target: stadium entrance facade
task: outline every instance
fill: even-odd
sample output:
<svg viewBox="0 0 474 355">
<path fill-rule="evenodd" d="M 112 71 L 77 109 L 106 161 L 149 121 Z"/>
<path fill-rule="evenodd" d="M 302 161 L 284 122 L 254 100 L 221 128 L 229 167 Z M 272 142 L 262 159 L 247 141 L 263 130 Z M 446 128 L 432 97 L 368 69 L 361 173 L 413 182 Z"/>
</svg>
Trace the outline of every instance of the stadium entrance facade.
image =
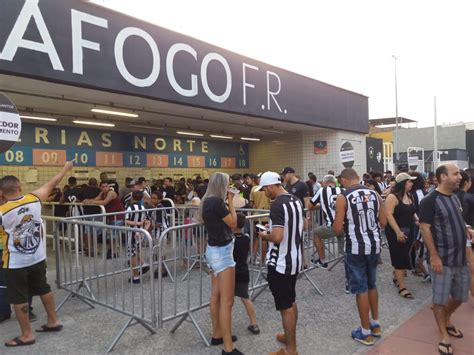
<svg viewBox="0 0 474 355">
<path fill-rule="evenodd" d="M 66 159 L 77 158 L 74 175 L 81 179 L 98 176 L 99 172 L 107 172 L 121 182 L 127 176 L 144 176 L 149 178 L 206 176 L 217 170 L 232 173 L 256 172 L 291 166 L 304 178 L 310 170 L 320 177 L 330 169 L 339 171 L 346 166 L 352 166 L 361 173 L 366 170 L 366 134 L 368 130 L 368 100 L 365 96 L 332 86 L 234 53 L 209 44 L 110 10 L 94 4 L 78 1 L 33 0 L 29 1 L 5 0 L 0 5 L 0 91 L 15 103 L 23 119 L 21 141 L 0 156 L 1 174 L 15 174 L 33 186 L 45 182 Z"/>
</svg>

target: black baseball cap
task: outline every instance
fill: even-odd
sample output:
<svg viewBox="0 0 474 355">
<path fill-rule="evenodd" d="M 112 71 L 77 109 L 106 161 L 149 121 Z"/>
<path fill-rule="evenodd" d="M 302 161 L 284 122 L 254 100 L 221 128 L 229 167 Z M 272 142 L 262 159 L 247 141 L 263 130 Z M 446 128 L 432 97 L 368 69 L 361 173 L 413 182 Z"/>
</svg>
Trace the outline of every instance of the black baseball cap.
<svg viewBox="0 0 474 355">
<path fill-rule="evenodd" d="M 290 173 L 295 173 L 295 170 L 291 167 L 285 167 L 282 172 L 281 175 L 284 175 Z"/>
</svg>

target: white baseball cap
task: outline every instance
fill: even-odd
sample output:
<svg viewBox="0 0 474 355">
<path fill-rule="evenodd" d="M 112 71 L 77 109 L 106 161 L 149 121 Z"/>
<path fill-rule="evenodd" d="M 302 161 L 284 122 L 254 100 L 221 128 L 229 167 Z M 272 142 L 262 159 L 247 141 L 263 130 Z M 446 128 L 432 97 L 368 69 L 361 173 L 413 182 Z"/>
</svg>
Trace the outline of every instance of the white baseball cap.
<svg viewBox="0 0 474 355">
<path fill-rule="evenodd" d="M 417 178 L 416 176 L 412 176 L 407 173 L 402 172 L 396 176 L 395 180 L 397 184 L 402 182 L 406 180 L 416 180 Z"/>
<path fill-rule="evenodd" d="M 268 171 L 264 173 L 263 173 L 260 178 L 260 182 L 259 186 L 255 189 L 255 191 L 259 191 L 265 186 L 272 185 L 281 184 L 281 178 L 279 174 L 275 172 Z"/>
</svg>

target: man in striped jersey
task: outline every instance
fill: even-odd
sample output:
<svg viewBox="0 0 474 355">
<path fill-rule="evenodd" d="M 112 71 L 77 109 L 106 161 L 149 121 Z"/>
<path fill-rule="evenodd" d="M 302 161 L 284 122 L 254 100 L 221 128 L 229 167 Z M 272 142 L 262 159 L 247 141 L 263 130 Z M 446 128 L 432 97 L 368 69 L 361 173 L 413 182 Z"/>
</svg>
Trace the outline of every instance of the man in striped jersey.
<svg viewBox="0 0 474 355">
<path fill-rule="evenodd" d="M 132 193 L 136 191 L 140 191 L 144 193 L 142 198 L 146 204 L 150 204 L 151 206 L 151 197 L 150 195 L 142 184 L 134 180 L 130 181 L 131 191 L 123 197 L 121 201 L 124 207 L 124 208 L 128 208 L 131 204 L 132 198 Z"/>
<path fill-rule="evenodd" d="M 289 193 L 282 187 L 280 175 L 274 172 L 267 172 L 261 175 L 259 190 L 263 189 L 266 195 L 273 201 L 270 207 L 270 230 L 259 233 L 259 237 L 268 242 L 268 249 L 266 260 L 268 273 L 267 280 L 275 301 L 276 309 L 281 312 L 284 333 L 277 333 L 277 340 L 286 344 L 286 348 L 269 354 L 296 354 L 296 327 L 298 312 L 295 300 L 296 296 L 295 289 L 297 277 L 302 268 L 303 259 L 302 255 L 303 215 L 303 206 L 301 201 L 295 196 Z"/>
<path fill-rule="evenodd" d="M 467 302 L 471 277 L 466 258 L 466 246 L 467 238 L 472 239 L 472 229 L 464 223 L 462 212 L 462 205 L 454 191 L 458 189 L 461 179 L 459 168 L 453 164 L 442 164 L 436 170 L 436 178 L 439 186 L 421 201 L 419 212 L 420 226 L 423 239 L 429 254 L 433 294 L 433 310 L 439 330 L 439 342 L 438 349 L 440 354 L 452 354 L 452 347 L 450 343 L 450 336 L 457 338 L 463 338 L 463 333 L 451 323 L 451 317 L 462 302 Z"/>
<path fill-rule="evenodd" d="M 376 272 L 380 250 L 380 241 L 381 229 L 386 225 L 387 220 L 380 196 L 375 191 L 359 184 L 360 179 L 356 171 L 351 168 L 346 168 L 341 173 L 340 177 L 342 184 L 346 189 L 336 199 L 336 214 L 333 228 L 335 233 L 339 235 L 345 235 L 346 241 L 346 247 L 345 260 L 347 281 L 351 293 L 356 294 L 357 305 L 361 322 L 361 326 L 352 332 L 352 338 L 366 345 L 374 345 L 374 337 L 381 337 L 381 328 L 378 322 L 378 294 L 376 286 Z M 372 315 L 372 320 L 369 316 L 369 308 Z"/>
<path fill-rule="evenodd" d="M 314 244 L 319 257 L 316 261 L 313 257 L 312 261 L 315 265 L 327 270 L 328 264 L 325 259 L 325 252 L 322 239 L 327 239 L 336 236 L 336 234 L 333 229 L 333 225 L 335 216 L 335 207 L 337 196 L 344 190 L 341 188 L 336 186 L 336 178 L 332 175 L 327 175 L 323 177 L 323 187 L 318 190 L 310 200 L 311 205 L 310 209 L 319 208 L 322 210 L 324 219 L 321 226 L 317 227 L 314 232 Z M 343 236 L 337 236 L 338 242 L 338 251 L 341 256 L 344 253 Z"/>
</svg>

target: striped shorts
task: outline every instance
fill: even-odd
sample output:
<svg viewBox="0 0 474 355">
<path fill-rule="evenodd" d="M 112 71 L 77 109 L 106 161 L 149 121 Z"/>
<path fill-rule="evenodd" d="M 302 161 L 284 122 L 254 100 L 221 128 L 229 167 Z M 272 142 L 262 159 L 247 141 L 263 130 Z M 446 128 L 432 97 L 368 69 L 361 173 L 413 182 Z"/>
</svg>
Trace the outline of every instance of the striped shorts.
<svg viewBox="0 0 474 355">
<path fill-rule="evenodd" d="M 456 267 L 452 267 L 443 265 L 443 269 L 442 273 L 438 273 L 431 271 L 431 275 L 433 295 L 433 304 L 438 305 L 447 305 L 450 294 L 453 299 L 464 302 L 468 301 L 468 293 L 470 286 L 470 281 L 471 275 L 468 266 Z"/>
</svg>

